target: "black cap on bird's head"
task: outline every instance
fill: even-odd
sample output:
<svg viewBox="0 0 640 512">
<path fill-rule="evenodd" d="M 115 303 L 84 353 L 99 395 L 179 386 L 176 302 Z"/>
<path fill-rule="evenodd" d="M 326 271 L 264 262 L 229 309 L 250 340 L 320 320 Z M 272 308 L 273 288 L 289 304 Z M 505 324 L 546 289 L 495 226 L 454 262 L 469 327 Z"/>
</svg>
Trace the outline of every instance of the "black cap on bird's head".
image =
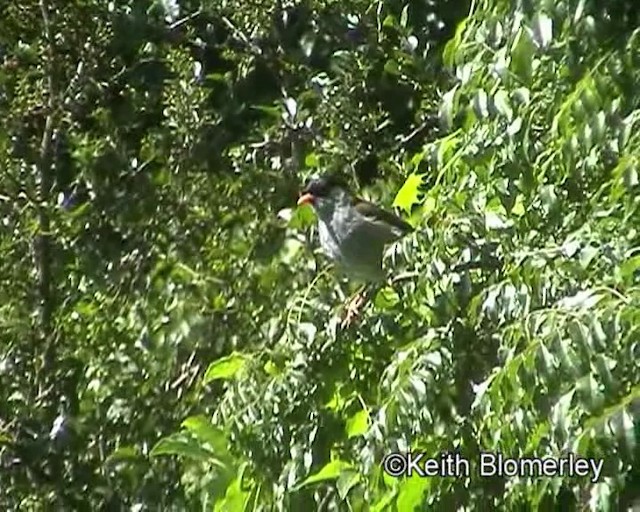
<svg viewBox="0 0 640 512">
<path fill-rule="evenodd" d="M 309 204 L 313 204 L 316 198 L 324 198 L 329 196 L 336 188 L 348 190 L 348 185 L 345 179 L 338 174 L 313 175 L 306 183 L 298 200 L 298 205 Z"/>
</svg>

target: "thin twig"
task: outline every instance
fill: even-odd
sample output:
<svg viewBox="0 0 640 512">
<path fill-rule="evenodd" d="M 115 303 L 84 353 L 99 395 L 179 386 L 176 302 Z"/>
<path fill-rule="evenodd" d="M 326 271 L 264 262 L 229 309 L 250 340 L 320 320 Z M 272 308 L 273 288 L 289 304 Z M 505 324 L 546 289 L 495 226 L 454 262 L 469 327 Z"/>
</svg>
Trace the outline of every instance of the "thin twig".
<svg viewBox="0 0 640 512">
<path fill-rule="evenodd" d="M 262 55 L 262 50 L 258 46 L 254 45 L 244 33 L 238 28 L 234 25 L 228 17 L 224 16 L 222 18 L 223 23 L 239 38 L 248 48 L 254 55 Z"/>
<path fill-rule="evenodd" d="M 194 19 L 202 14 L 202 10 L 200 9 L 193 13 L 181 19 L 174 22 L 168 27 L 170 30 L 174 30 Z"/>
</svg>

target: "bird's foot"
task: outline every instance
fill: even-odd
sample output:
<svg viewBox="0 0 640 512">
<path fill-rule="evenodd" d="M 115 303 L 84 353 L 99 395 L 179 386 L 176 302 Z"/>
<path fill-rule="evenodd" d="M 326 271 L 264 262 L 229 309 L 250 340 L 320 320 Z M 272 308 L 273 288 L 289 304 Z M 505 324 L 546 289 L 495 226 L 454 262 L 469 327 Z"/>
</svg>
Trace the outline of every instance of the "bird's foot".
<svg viewBox="0 0 640 512">
<path fill-rule="evenodd" d="M 346 303 L 345 310 L 345 315 L 343 319 L 341 324 L 341 328 L 344 329 L 350 327 L 354 321 L 358 316 L 362 307 L 365 303 L 367 299 L 367 296 L 365 292 L 360 292 L 355 295 Z"/>
</svg>

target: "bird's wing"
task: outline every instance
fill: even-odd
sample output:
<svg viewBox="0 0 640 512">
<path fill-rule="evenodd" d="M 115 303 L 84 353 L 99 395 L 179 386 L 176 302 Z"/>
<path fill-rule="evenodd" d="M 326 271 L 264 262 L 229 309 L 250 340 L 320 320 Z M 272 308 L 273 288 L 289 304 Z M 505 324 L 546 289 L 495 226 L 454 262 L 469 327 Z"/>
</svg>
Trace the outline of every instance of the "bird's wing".
<svg viewBox="0 0 640 512">
<path fill-rule="evenodd" d="M 354 207 L 367 221 L 371 227 L 389 242 L 394 240 L 412 231 L 413 227 L 395 214 L 385 210 L 370 202 L 359 198 L 354 198 Z"/>
</svg>

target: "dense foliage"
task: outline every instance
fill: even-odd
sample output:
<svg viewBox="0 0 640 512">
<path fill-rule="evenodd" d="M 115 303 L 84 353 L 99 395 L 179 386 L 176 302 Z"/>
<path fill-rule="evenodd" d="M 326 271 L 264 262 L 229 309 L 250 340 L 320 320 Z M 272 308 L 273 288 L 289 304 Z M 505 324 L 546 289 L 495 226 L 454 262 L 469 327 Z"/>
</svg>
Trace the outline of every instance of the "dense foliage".
<svg viewBox="0 0 640 512">
<path fill-rule="evenodd" d="M 6 2 L 0 18 L 0 505 L 3 510 L 306 510 L 556 509 L 625 510 L 640 501 L 640 253 L 638 200 L 640 148 L 640 7 L 632 0 L 483 0 L 359 1 L 77 1 Z M 385 265 L 399 280 L 379 291 L 352 328 L 340 328 L 342 299 L 354 288 L 330 271 L 317 249 L 313 212 L 294 204 L 304 178 L 323 170 L 345 170 L 358 192 L 389 208 L 394 205 L 417 230 L 389 249 Z M 598 482 L 578 477 L 390 477 L 381 467 L 385 453 L 419 451 L 433 457 L 453 450 L 473 462 L 485 451 L 512 457 L 561 457 L 570 452 L 604 461 L 604 474 Z"/>
</svg>

